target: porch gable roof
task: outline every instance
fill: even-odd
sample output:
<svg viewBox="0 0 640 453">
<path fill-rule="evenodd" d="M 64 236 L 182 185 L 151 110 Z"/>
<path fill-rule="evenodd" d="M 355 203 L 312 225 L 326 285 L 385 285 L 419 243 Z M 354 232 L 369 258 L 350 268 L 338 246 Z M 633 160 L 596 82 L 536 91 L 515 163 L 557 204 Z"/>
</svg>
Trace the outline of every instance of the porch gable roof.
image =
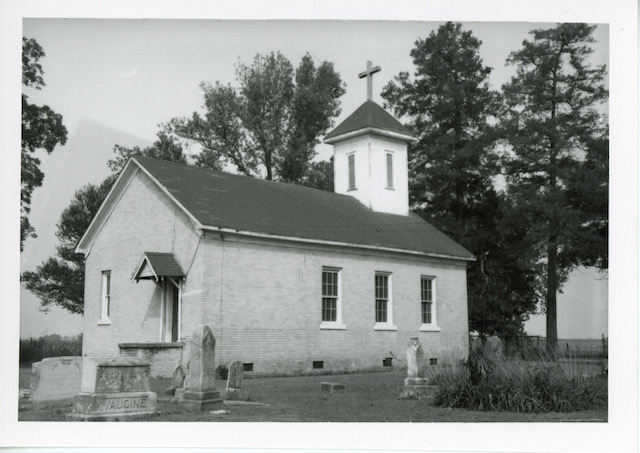
<svg viewBox="0 0 640 453">
<path fill-rule="evenodd" d="M 153 279 L 157 282 L 163 277 L 180 278 L 184 278 L 184 272 L 172 253 L 144 252 L 142 257 L 138 265 L 132 275 L 132 279 L 138 281 L 141 279 Z"/>
</svg>

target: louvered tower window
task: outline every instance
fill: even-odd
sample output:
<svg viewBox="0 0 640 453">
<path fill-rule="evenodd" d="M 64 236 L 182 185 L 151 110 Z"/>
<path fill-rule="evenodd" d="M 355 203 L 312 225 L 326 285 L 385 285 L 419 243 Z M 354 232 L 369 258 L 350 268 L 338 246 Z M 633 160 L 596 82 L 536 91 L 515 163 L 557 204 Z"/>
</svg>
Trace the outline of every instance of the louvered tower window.
<svg viewBox="0 0 640 453">
<path fill-rule="evenodd" d="M 351 153 L 348 157 L 348 170 L 349 186 L 349 190 L 356 190 L 355 168 L 355 155 Z"/>
<path fill-rule="evenodd" d="M 386 156 L 386 160 L 387 182 L 387 188 L 392 189 L 393 187 L 393 154 L 387 152 Z"/>
</svg>

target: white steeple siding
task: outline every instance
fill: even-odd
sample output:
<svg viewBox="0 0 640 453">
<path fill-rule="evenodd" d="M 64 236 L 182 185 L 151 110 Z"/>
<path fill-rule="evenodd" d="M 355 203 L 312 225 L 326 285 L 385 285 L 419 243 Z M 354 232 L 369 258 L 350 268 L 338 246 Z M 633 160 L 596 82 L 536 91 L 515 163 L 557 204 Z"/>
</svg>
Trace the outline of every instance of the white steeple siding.
<svg viewBox="0 0 640 453">
<path fill-rule="evenodd" d="M 339 125 L 325 136 L 324 143 L 334 145 L 334 192 L 353 196 L 370 209 L 377 212 L 409 216 L 408 177 L 407 143 L 417 140 L 415 135 L 395 118 L 372 100 L 372 75 L 382 70 L 379 66 L 373 67 L 371 62 L 367 60 L 367 70 L 359 74 L 359 78 L 367 77 L 367 100 Z M 355 170 L 355 186 L 353 183 Z"/>
<path fill-rule="evenodd" d="M 409 215 L 408 176 L 407 147 L 406 140 L 397 139 L 369 131 L 341 140 L 333 141 L 334 149 L 334 192 L 353 196 L 366 206 L 376 212 L 403 215 Z M 355 189 L 349 190 L 349 155 L 354 155 L 355 173 Z M 388 169 L 389 158 L 393 168 Z M 388 187 L 388 182 L 392 182 L 393 187 Z"/>
</svg>

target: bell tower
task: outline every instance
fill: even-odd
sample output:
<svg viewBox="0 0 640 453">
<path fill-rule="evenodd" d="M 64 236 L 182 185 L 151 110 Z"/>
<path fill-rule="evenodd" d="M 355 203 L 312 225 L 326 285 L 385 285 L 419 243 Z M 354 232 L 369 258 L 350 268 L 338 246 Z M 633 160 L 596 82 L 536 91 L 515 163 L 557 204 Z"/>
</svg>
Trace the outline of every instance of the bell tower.
<svg viewBox="0 0 640 453">
<path fill-rule="evenodd" d="M 373 67 L 368 60 L 367 70 L 359 74 L 359 78 L 367 77 L 367 101 L 363 104 L 325 137 L 324 142 L 334 146 L 334 189 L 336 193 L 346 194 L 354 197 L 373 211 L 401 215 L 409 215 L 407 144 L 416 140 L 415 135 L 381 107 L 372 101 L 372 76 L 382 69 L 378 66 Z"/>
</svg>

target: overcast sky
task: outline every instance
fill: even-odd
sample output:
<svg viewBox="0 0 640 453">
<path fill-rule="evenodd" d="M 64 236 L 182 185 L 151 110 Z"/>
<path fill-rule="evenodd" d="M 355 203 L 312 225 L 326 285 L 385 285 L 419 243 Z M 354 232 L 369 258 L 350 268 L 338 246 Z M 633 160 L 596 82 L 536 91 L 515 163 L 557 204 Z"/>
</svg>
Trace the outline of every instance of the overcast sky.
<svg viewBox="0 0 640 453">
<path fill-rule="evenodd" d="M 98 184 L 110 173 L 105 163 L 112 155 L 113 144 L 146 146 L 154 141 L 159 124 L 202 108 L 201 82 L 235 83 L 235 64 L 239 61 L 250 63 L 255 55 L 279 50 L 296 68 L 304 53 L 310 53 L 317 64 L 326 60 L 332 62 L 346 84 L 346 93 L 342 99 L 342 114 L 336 120 L 336 125 L 366 100 L 366 82 L 358 77 L 369 59 L 383 70 L 374 76 L 374 101 L 383 104 L 379 94 L 383 86 L 401 71 L 414 71 L 410 52 L 417 38 L 425 38 L 443 22 L 393 21 L 281 21 L 58 19 L 24 19 L 23 35 L 37 40 L 47 53 L 42 62 L 46 88 L 26 91 L 31 103 L 46 104 L 62 115 L 69 134 L 68 143 L 47 156 L 41 154 L 45 183 L 34 191 L 31 219 L 39 238 L 27 240 L 21 258 L 21 271 L 32 270 L 56 251 L 55 225 L 76 190 L 88 183 Z M 509 53 L 518 49 L 530 30 L 554 25 L 541 23 L 491 23 L 467 22 L 462 25 L 482 41 L 481 54 L 485 64 L 493 68 L 491 83 L 496 90 L 514 74 L 514 67 L 504 65 Z M 39 312 L 39 300 L 23 288 L 21 292 L 21 337 L 38 336 L 44 333 L 77 334 L 81 329 L 81 318 L 54 307 L 47 315 Z M 608 64 L 608 25 L 599 25 L 596 29 L 593 64 Z M 599 336 L 607 326 L 605 318 L 596 329 L 565 329 L 566 325 L 559 324 L 560 336 Z M 579 300 L 587 298 L 590 306 L 606 303 L 599 294 L 578 295 Z M 332 151 L 331 146 L 321 145 L 317 159 L 328 159 Z M 534 323 L 533 334 L 544 334 Z"/>
</svg>

